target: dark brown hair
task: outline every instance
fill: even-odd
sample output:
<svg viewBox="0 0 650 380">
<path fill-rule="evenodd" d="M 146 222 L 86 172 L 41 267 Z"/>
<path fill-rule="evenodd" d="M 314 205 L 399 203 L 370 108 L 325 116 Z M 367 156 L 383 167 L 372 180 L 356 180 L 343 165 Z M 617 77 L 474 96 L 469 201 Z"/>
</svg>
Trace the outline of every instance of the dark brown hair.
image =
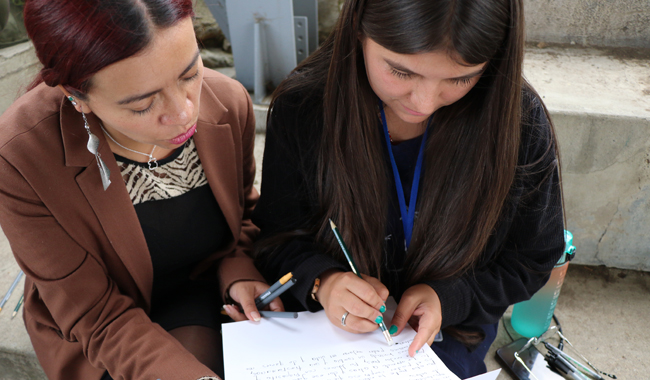
<svg viewBox="0 0 650 380">
<path fill-rule="evenodd" d="M 343 7 L 336 28 L 319 50 L 306 61 L 275 91 L 274 100 L 286 93 L 298 91 L 308 93 L 316 88 L 323 91 L 323 127 L 317 159 L 317 187 L 320 210 L 313 228 L 332 256 L 344 259 L 329 229 L 328 217 L 334 219 L 362 272 L 380 277 L 391 174 L 384 158 L 378 115 L 378 100 L 368 83 L 359 36 L 369 37 L 381 46 L 400 54 L 414 54 L 442 49 L 466 65 L 488 64 L 477 84 L 460 100 L 435 112 L 426 148 L 425 163 L 417 207 L 418 214 L 406 263 L 406 280 L 410 286 L 428 279 L 444 279 L 462 275 L 477 262 L 498 222 L 515 178 L 522 125 L 522 90 L 529 87 L 523 79 L 524 25 L 522 0 L 347 0 Z"/>
</svg>

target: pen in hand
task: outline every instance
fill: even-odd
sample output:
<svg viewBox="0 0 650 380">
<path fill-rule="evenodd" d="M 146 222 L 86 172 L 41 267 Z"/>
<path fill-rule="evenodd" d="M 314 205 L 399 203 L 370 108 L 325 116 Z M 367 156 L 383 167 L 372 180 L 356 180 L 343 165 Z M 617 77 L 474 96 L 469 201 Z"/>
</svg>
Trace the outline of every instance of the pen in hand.
<svg viewBox="0 0 650 380">
<path fill-rule="evenodd" d="M 358 271 L 354 262 L 337 228 L 333 221 L 329 218 L 330 225 L 333 232 L 346 258 L 353 273 L 357 275 L 358 277 L 363 279 L 361 275 Z M 393 341 L 391 336 L 383 320 L 378 324 L 385 338 L 388 345 L 392 345 Z"/>
<path fill-rule="evenodd" d="M 274 288 L 274 290 L 270 292 L 268 290 L 257 298 L 255 302 L 257 308 L 260 309 L 264 307 L 277 297 L 283 293 L 296 283 L 297 280 L 291 276 L 288 276 L 292 274 L 290 273 L 284 276 L 269 289 Z M 283 279 L 286 282 L 282 283 Z M 268 295 L 264 295 L 268 293 Z M 264 296 L 264 298 L 261 297 Z"/>
<path fill-rule="evenodd" d="M 256 298 L 255 299 L 255 306 L 258 311 L 261 311 L 266 306 L 296 283 L 297 280 L 293 276 L 291 272 L 284 276 Z M 238 307 L 242 309 L 242 306 L 236 302 L 232 305 L 228 305 L 224 304 L 221 311 L 221 315 L 229 315 L 233 311 L 228 311 L 228 308 L 234 308 L 234 312 L 238 312 Z M 278 315 L 274 315 L 274 317 L 281 317 Z M 259 318 L 254 320 L 259 321 Z"/>
<path fill-rule="evenodd" d="M 260 311 L 261 316 L 265 318 L 294 318 L 292 319 L 298 318 L 298 313 L 296 312 L 283 312 L 263 311 L 264 310 Z"/>
<path fill-rule="evenodd" d="M 269 287 L 266 291 L 256 298 L 255 303 L 256 303 L 256 307 L 260 308 L 260 304 L 266 300 L 270 296 L 278 289 L 283 285 L 287 283 L 294 275 L 290 272 L 289 272 L 278 280 L 278 281 Z"/>
</svg>

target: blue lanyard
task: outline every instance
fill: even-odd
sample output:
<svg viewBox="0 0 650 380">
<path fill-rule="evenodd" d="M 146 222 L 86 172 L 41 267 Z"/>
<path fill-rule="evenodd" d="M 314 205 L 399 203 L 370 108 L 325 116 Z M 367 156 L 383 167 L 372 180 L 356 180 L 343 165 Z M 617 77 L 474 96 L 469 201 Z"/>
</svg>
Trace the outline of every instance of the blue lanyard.
<svg viewBox="0 0 650 380">
<path fill-rule="evenodd" d="M 413 179 L 408 209 L 406 206 L 404 191 L 392 149 L 383 105 L 381 99 L 379 103 L 382 121 L 387 147 L 391 162 L 399 203 L 402 222 L 404 230 L 405 244 L 405 250 L 408 250 L 411 240 L 414 223 L 416 205 L 421 174 L 425 147 L 431 118 L 430 117 L 421 142 L 415 169 Z"/>
</svg>

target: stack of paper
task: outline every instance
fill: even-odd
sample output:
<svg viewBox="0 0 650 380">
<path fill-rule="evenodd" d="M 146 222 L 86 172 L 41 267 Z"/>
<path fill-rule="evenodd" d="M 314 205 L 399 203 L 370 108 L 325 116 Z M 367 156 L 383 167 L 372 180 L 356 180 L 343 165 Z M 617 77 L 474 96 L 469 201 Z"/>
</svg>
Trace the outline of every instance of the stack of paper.
<svg viewBox="0 0 650 380">
<path fill-rule="evenodd" d="M 408 325 L 400 335 L 393 337 L 395 343 L 392 347 L 387 345 L 380 331 L 366 334 L 351 334 L 331 324 L 323 311 L 315 313 L 302 312 L 297 319 L 264 319 L 258 323 L 249 321 L 230 323 L 222 325 L 226 380 L 304 380 L 308 379 L 331 380 L 364 379 L 415 379 L 460 380 L 442 362 L 429 346 L 425 345 L 414 358 L 408 357 L 408 348 L 416 333 Z M 499 372 L 494 372 L 488 377 L 481 376 L 481 379 L 495 379 Z"/>
</svg>

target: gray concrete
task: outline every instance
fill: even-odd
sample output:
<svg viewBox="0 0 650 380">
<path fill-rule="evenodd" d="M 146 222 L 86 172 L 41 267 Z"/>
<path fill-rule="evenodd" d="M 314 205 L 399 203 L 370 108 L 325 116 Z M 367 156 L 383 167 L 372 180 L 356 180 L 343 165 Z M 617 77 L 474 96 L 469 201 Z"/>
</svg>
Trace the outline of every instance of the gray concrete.
<svg viewBox="0 0 650 380">
<path fill-rule="evenodd" d="M 646 0 L 524 0 L 527 40 L 531 42 L 541 42 L 553 44 L 572 44 L 593 47 L 603 47 L 650 48 L 650 3 Z M 330 33 L 338 17 L 341 0 L 319 0 L 319 33 L 321 42 Z"/>
<path fill-rule="evenodd" d="M 526 52 L 523 72 L 544 98 L 545 103 L 554 113 L 569 114 L 587 114 L 598 116 L 624 117 L 650 119 L 650 60 L 609 55 L 608 50 L 568 48 L 528 48 Z"/>
<path fill-rule="evenodd" d="M 13 102 L 17 97 L 23 93 L 25 88 L 31 81 L 38 72 L 40 65 L 34 51 L 33 45 L 29 42 L 25 42 L 8 48 L 0 49 L 0 113 L 4 112 Z"/>
<path fill-rule="evenodd" d="M 563 168 L 563 182 L 568 227 L 575 235 L 576 246 L 581 248 L 575 262 L 593 265 L 604 264 L 608 266 L 648 271 L 650 267 L 650 238 L 646 232 L 650 223 L 650 95 L 650 61 L 609 56 L 598 50 L 548 49 L 528 49 L 525 62 L 525 74 L 543 98 L 551 113 L 557 129 Z"/>
<path fill-rule="evenodd" d="M 570 265 L 563 285 L 555 312 L 562 326 L 563 332 L 580 353 L 602 371 L 613 373 L 621 380 L 649 379 L 650 363 L 645 360 L 647 349 L 650 345 L 650 334 L 646 333 L 650 312 L 650 273 L 599 267 L 578 266 Z M 498 335 L 485 360 L 488 369 L 501 368 L 501 363 L 495 359 L 496 350 L 512 341 L 508 331 L 515 340 L 521 337 L 510 326 L 511 307 L 500 323 Z M 504 368 L 497 380 L 514 379 Z M 569 346 L 563 350 L 575 358 L 579 357 Z M 539 350 L 545 354 L 545 349 L 540 345 Z"/>
<path fill-rule="evenodd" d="M 41 368 L 40 365 L 31 351 L 28 355 L 16 354 L 12 354 L 0 351 L 0 380 L 48 380 Z"/>
<path fill-rule="evenodd" d="M 650 48 L 650 2 L 646 0 L 524 0 L 525 5 L 526 29 L 528 41 L 542 41 L 548 43 L 575 44 L 584 46 L 615 47 Z"/>
<path fill-rule="evenodd" d="M 200 53 L 204 66 L 210 68 L 234 67 L 234 62 L 232 54 L 225 52 L 219 48 L 203 48 Z"/>
<path fill-rule="evenodd" d="M 11 318 L 15 307 L 23 291 L 24 285 L 24 275 L 23 278 L 0 313 L 0 380 L 37 380 L 46 379 L 37 361 L 32 347 L 24 327 L 21 308 L 15 318 Z M 0 229 L 0 297 L 3 297 L 20 270 L 12 255 L 10 247 L 4 234 Z"/>
</svg>

